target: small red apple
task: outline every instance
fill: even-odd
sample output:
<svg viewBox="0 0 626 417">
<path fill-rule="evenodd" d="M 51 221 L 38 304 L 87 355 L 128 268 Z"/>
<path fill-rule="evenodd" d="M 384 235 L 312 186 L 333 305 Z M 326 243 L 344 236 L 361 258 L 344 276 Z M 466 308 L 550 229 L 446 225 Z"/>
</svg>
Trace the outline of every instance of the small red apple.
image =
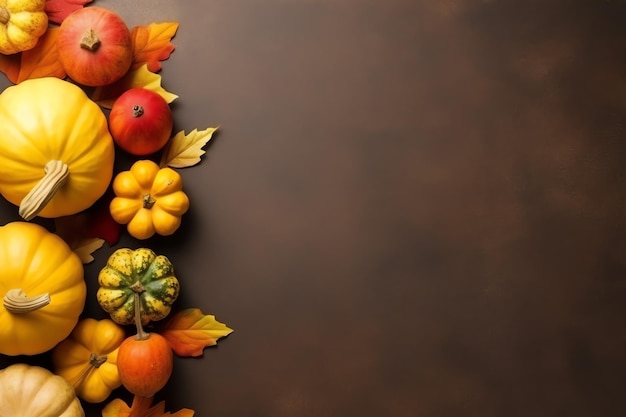
<svg viewBox="0 0 626 417">
<path fill-rule="evenodd" d="M 126 91 L 116 99 L 112 106 L 109 116 L 109 130 L 114 140 L 120 148 L 133 155 L 142 156 L 153 154 L 163 148 L 170 138 L 173 126 L 173 115 L 171 109 L 165 99 L 154 91 L 144 88 L 133 88 Z"/>
</svg>

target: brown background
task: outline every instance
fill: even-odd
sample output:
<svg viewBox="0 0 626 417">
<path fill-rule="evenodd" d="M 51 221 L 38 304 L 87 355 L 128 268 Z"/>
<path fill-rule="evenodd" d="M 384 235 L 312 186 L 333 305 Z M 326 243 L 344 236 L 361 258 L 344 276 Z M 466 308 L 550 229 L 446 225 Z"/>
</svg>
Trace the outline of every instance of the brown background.
<svg viewBox="0 0 626 417">
<path fill-rule="evenodd" d="M 131 25 L 174 20 L 182 24 L 174 40 L 177 49 L 162 69 L 163 86 L 181 97 L 173 104 L 177 131 L 221 125 L 201 165 L 182 171 L 193 206 L 176 237 L 140 242 L 124 237 L 121 246 L 147 245 L 173 259 L 183 288 L 177 307 L 199 307 L 236 330 L 200 359 L 177 359 L 172 381 L 160 395 L 170 411 L 193 407 L 198 417 L 372 417 L 518 417 L 614 417 L 626 415 L 626 214 L 626 51 L 626 2 L 605 0 L 233 0 L 225 1 L 99 0 L 93 3 L 116 10 Z M 95 302 L 95 277 L 113 248 L 103 248 L 86 270 L 91 290 L 86 316 L 104 317 Z M 14 218 L 15 209 L 3 204 L 2 220 Z M 99 416 L 98 407 L 88 407 L 89 416 Z"/>
</svg>

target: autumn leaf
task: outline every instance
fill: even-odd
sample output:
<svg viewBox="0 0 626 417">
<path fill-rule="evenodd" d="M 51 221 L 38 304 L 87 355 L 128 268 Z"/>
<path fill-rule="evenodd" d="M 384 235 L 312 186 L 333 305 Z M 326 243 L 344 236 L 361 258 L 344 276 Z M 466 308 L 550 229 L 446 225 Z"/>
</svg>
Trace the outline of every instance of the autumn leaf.
<svg viewBox="0 0 626 417">
<path fill-rule="evenodd" d="M 102 417 L 191 417 L 195 414 L 194 410 L 184 408 L 172 414 L 169 412 L 165 412 L 165 403 L 162 401 L 150 408 L 152 398 L 148 398 L 135 396 L 131 408 L 122 400 L 118 398 L 111 401 L 102 409 Z"/>
<path fill-rule="evenodd" d="M 92 253 L 101 248 L 106 240 L 98 238 L 86 238 L 76 241 L 75 243 L 71 248 L 79 257 L 83 264 L 88 264 L 94 260 Z"/>
<path fill-rule="evenodd" d="M 56 47 L 56 40 L 58 36 L 58 28 L 49 28 L 46 32 L 39 40 L 35 47 L 27 51 L 11 55 L 0 55 L 0 69 L 12 83 L 17 84 L 27 79 L 38 78 L 50 76 L 62 79 L 66 77 L 66 73 L 62 67 L 58 58 L 58 51 Z"/>
<path fill-rule="evenodd" d="M 84 233 L 86 237 L 95 237 L 104 239 L 109 246 L 114 246 L 119 241 L 121 234 L 122 226 L 114 220 L 110 213 L 109 206 L 110 202 L 114 196 L 112 192 L 109 192 L 87 210 L 88 221 L 85 227 L 85 231 Z"/>
<path fill-rule="evenodd" d="M 98 201 L 88 209 L 72 215 L 58 217 L 54 219 L 54 232 L 63 239 L 72 250 L 77 253 L 83 262 L 86 263 L 93 261 L 92 253 L 103 246 L 105 242 L 110 246 L 116 245 L 120 237 L 122 226 L 115 222 L 110 215 L 109 206 L 110 198 L 106 194 L 102 199 Z"/>
<path fill-rule="evenodd" d="M 187 136 L 183 130 L 170 139 L 162 154 L 160 165 L 162 167 L 168 166 L 174 168 L 181 168 L 190 167 L 197 164 L 201 161 L 201 156 L 205 153 L 204 146 L 209 142 L 217 128 L 208 128 L 202 131 L 194 129 Z"/>
<path fill-rule="evenodd" d="M 146 64 L 149 71 L 153 72 L 157 72 L 162 69 L 161 61 L 168 59 L 175 48 L 170 41 L 175 35 L 179 25 L 177 22 L 166 22 L 164 23 L 152 23 L 147 26 L 138 26 L 133 28 L 131 34 L 133 42 L 134 55 L 131 70 L 139 69 L 142 65 Z"/>
<path fill-rule="evenodd" d="M 160 95 L 169 103 L 173 102 L 178 96 L 165 90 L 161 85 L 161 75 L 150 72 L 147 68 L 147 63 L 135 70 L 131 70 L 120 80 L 114 83 L 104 86 L 97 87 L 94 91 L 91 98 L 101 106 L 110 109 L 116 98 L 129 89 L 137 87 L 145 88 L 154 91 Z"/>
<path fill-rule="evenodd" d="M 218 339 L 226 336 L 233 332 L 233 330 L 216 320 L 214 315 L 204 315 L 200 309 L 194 308 L 190 308 L 178 312 L 166 322 L 164 329 L 158 333 L 166 338 L 174 351 L 177 355 L 185 357 L 194 357 L 201 356 L 205 347 L 216 345 Z"/>
<path fill-rule="evenodd" d="M 9 81 L 16 85 L 19 75 L 20 67 L 21 53 L 16 54 L 8 55 L 0 54 L 0 72 L 4 73 Z"/>
<path fill-rule="evenodd" d="M 82 8 L 85 4 L 89 3 L 94 0 L 47 0 L 45 6 L 45 10 L 48 16 L 49 21 L 55 23 L 60 24 L 69 14 L 78 9 Z"/>
</svg>

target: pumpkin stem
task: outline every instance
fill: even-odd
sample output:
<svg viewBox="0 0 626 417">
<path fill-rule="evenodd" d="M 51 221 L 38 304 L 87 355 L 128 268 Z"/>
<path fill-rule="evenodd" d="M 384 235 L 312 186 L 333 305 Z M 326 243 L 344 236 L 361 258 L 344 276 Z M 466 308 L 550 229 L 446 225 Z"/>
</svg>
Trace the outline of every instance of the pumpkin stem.
<svg viewBox="0 0 626 417">
<path fill-rule="evenodd" d="M 51 160 L 45 165 L 44 169 L 45 175 L 35 186 L 22 200 L 20 204 L 19 211 L 20 216 L 26 220 L 30 220 L 37 216 L 45 207 L 54 196 L 58 189 L 64 185 L 69 176 L 69 170 L 68 165 L 59 160 Z"/>
<path fill-rule="evenodd" d="M 156 202 L 156 200 L 150 195 L 152 194 L 145 194 L 142 196 L 143 208 L 149 209 L 153 208 L 152 207 Z"/>
<path fill-rule="evenodd" d="M 90 27 L 82 36 L 80 40 L 80 47 L 91 52 L 96 52 L 101 45 L 101 41 L 94 30 Z"/>
<path fill-rule="evenodd" d="M 7 24 L 10 19 L 10 13 L 6 7 L 0 7 L 0 24 Z"/>
<path fill-rule="evenodd" d="M 146 332 L 143 327 L 141 317 L 141 305 L 140 294 L 144 292 L 145 288 L 140 281 L 138 281 L 128 287 L 133 291 L 134 303 L 134 308 L 135 322 L 137 330 L 136 340 L 145 340 L 149 338 L 149 333 Z"/>
<path fill-rule="evenodd" d="M 98 355 L 92 352 L 90 355 L 89 361 L 89 365 L 93 367 L 98 368 L 107 361 L 107 356 L 105 355 Z"/>
<path fill-rule="evenodd" d="M 19 314 L 31 312 L 48 305 L 51 301 L 49 294 L 47 293 L 35 296 L 27 296 L 25 292 L 22 289 L 18 288 L 16 289 L 12 289 L 7 292 L 4 297 L 3 302 L 5 309 L 11 313 Z"/>
</svg>

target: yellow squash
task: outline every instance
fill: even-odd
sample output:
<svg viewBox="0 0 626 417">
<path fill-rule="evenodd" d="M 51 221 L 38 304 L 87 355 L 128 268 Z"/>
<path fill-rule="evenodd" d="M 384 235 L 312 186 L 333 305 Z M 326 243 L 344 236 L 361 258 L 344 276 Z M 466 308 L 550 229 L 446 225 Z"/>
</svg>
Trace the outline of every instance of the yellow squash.
<svg viewBox="0 0 626 417">
<path fill-rule="evenodd" d="M 181 223 L 181 217 L 189 208 L 189 198 L 183 191 L 183 182 L 179 173 L 169 167 L 161 168 L 154 162 L 149 160 L 139 160 L 132 165 L 129 171 L 120 172 L 113 180 L 113 189 L 115 196 L 110 204 L 110 212 L 114 220 L 121 224 L 127 224 L 127 229 L 130 235 L 138 239 L 146 239 L 156 234 L 164 236 L 173 234 L 179 227 Z"/>
<path fill-rule="evenodd" d="M 79 258 L 59 236 L 36 224 L 18 221 L 9 223 L 0 227 L 0 297 L 3 297 L 0 307 L 0 354 L 11 355 L 34 355 L 48 351 L 68 336 L 76 324 L 85 304 L 86 292 L 83 264 Z"/>
<path fill-rule="evenodd" d="M 77 213 L 91 206 L 107 190 L 113 174 L 114 144 L 108 129 L 106 117 L 98 105 L 87 97 L 81 88 L 69 82 L 52 77 L 27 80 L 7 88 L 0 94 L 0 192 L 9 202 L 20 206 L 19 213 L 26 221 L 38 216 L 53 218 Z"/>
<path fill-rule="evenodd" d="M 31 49 L 36 45 L 39 38 L 47 31 L 48 25 L 48 19 L 45 9 L 46 0 L 2 0 L 0 3 L 0 53 L 5 54 L 12 54 Z"/>
<path fill-rule="evenodd" d="M 76 396 L 72 387 L 61 377 L 42 367 L 21 363 L 17 363 L 0 370 L 0 416 L 21 417 L 84 417 L 84 411 L 79 400 Z"/>
<path fill-rule="evenodd" d="M 85 318 L 78 323 L 69 337 L 57 345 L 52 352 L 52 360 L 55 373 L 66 379 L 74 388 L 79 397 L 89 403 L 99 403 L 105 400 L 113 390 L 121 386 L 117 365 L 117 357 L 118 347 L 126 337 L 125 330 L 110 319 L 97 320 L 92 318 Z"/>
</svg>

